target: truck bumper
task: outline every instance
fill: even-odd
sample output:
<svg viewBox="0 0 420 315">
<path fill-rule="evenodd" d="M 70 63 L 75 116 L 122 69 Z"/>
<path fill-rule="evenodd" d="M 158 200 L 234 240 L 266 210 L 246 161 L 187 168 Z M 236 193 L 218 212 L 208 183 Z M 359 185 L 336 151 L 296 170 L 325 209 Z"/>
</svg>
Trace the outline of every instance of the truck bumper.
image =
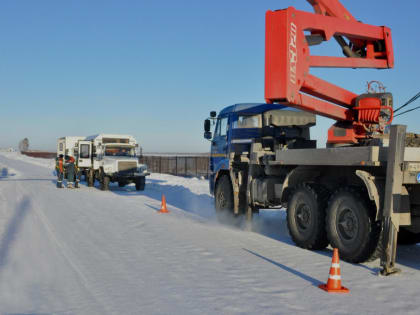
<svg viewBox="0 0 420 315">
<path fill-rule="evenodd" d="M 136 178 L 149 176 L 151 174 L 148 172 L 144 173 L 121 173 L 107 174 L 107 176 L 109 176 L 111 180 L 111 182 L 118 182 L 120 181 L 129 183 L 131 182 L 135 182 Z"/>
</svg>

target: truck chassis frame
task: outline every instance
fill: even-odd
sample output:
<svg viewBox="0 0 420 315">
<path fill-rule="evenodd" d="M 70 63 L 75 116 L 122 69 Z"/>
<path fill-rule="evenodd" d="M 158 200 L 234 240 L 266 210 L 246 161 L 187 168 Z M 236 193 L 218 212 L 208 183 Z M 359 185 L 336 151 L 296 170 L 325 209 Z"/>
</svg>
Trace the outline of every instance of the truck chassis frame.
<svg viewBox="0 0 420 315">
<path fill-rule="evenodd" d="M 283 150 L 279 149 L 274 152 L 269 152 L 256 142 L 251 145 L 249 159 L 244 155 L 240 156 L 231 152 L 229 176 L 232 184 L 233 198 L 233 212 L 237 214 L 244 213 L 249 220 L 255 212 L 260 208 L 278 207 L 279 204 L 285 205 L 290 198 L 290 191 L 300 183 L 311 183 L 316 190 L 326 183 L 318 176 L 323 173 L 332 174 L 342 169 L 343 177 L 353 174 L 353 178 L 346 184 L 360 187 L 375 209 L 375 220 L 380 225 L 381 233 L 380 244 L 381 250 L 380 257 L 383 276 L 398 272 L 395 265 L 398 232 L 401 226 L 411 226 L 412 206 L 417 210 L 420 206 L 416 203 L 410 202 L 410 196 L 407 186 L 418 187 L 418 175 L 420 171 L 420 148 L 405 147 L 406 127 L 402 125 L 392 125 L 391 129 L 388 147 L 372 146 L 349 147 L 318 149 L 297 149 Z M 327 189 L 331 191 L 337 183 L 326 174 L 325 180 L 332 180 Z"/>
</svg>

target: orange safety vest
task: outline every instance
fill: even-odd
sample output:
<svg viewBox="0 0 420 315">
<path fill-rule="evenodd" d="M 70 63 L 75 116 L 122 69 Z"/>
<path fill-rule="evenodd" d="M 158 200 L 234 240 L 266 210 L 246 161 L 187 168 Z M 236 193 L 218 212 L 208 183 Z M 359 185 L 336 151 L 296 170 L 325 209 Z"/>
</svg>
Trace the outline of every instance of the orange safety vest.
<svg viewBox="0 0 420 315">
<path fill-rule="evenodd" d="M 62 159 L 58 159 L 58 164 L 57 168 L 62 174 L 63 170 L 63 159 L 61 158 Z"/>
</svg>

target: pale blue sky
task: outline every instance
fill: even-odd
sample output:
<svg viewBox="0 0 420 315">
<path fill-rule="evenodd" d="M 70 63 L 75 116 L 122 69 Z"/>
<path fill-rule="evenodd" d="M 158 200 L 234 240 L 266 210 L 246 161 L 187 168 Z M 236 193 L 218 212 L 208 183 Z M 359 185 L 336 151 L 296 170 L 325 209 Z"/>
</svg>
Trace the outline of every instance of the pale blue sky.
<svg viewBox="0 0 420 315">
<path fill-rule="evenodd" d="M 32 149 L 54 150 L 57 137 L 68 135 L 89 135 L 102 132 L 134 134 L 147 152 L 206 152 L 210 144 L 203 137 L 203 120 L 211 110 L 217 110 L 234 103 L 264 101 L 264 27 L 265 11 L 294 6 L 299 9 L 312 11 L 311 6 L 302 0 L 263 1 L 227 0 L 131 1 L 77 0 L 69 1 L 45 0 L 31 1 L 2 0 L 0 6 L 0 147 L 16 147 L 19 140 L 28 136 Z M 318 75 L 356 93 L 364 93 L 367 80 L 380 80 L 394 96 L 395 105 L 401 104 L 420 90 L 418 80 L 420 65 L 419 51 L 420 1 L 371 0 L 361 1 L 341 0 L 356 18 L 370 24 L 388 26 L 392 29 L 396 62 L 393 70 L 347 70 L 330 69 L 313 71 Z M 420 110 L 394 120 L 408 125 L 410 130 L 420 133 Z M 312 135 L 324 143 L 327 131 L 333 121 L 320 118 Z M 340 50 L 330 44 L 326 49 Z"/>
</svg>

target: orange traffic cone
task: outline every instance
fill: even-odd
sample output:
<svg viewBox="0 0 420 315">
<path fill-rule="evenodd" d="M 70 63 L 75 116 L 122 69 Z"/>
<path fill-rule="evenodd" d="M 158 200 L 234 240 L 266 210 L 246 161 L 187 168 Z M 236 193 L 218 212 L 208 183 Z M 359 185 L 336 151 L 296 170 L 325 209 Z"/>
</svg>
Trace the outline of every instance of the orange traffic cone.
<svg viewBox="0 0 420 315">
<path fill-rule="evenodd" d="M 339 258 L 338 249 L 334 247 L 333 252 L 332 262 L 331 266 L 328 279 L 327 284 L 322 284 L 318 287 L 330 293 L 350 293 L 349 289 L 345 288 L 346 287 L 341 286 L 341 275 L 340 271 Z"/>
<path fill-rule="evenodd" d="M 161 209 L 157 212 L 162 213 L 169 213 L 169 209 L 168 211 L 166 204 L 166 199 L 164 195 L 162 193 L 162 198 Z"/>
</svg>

